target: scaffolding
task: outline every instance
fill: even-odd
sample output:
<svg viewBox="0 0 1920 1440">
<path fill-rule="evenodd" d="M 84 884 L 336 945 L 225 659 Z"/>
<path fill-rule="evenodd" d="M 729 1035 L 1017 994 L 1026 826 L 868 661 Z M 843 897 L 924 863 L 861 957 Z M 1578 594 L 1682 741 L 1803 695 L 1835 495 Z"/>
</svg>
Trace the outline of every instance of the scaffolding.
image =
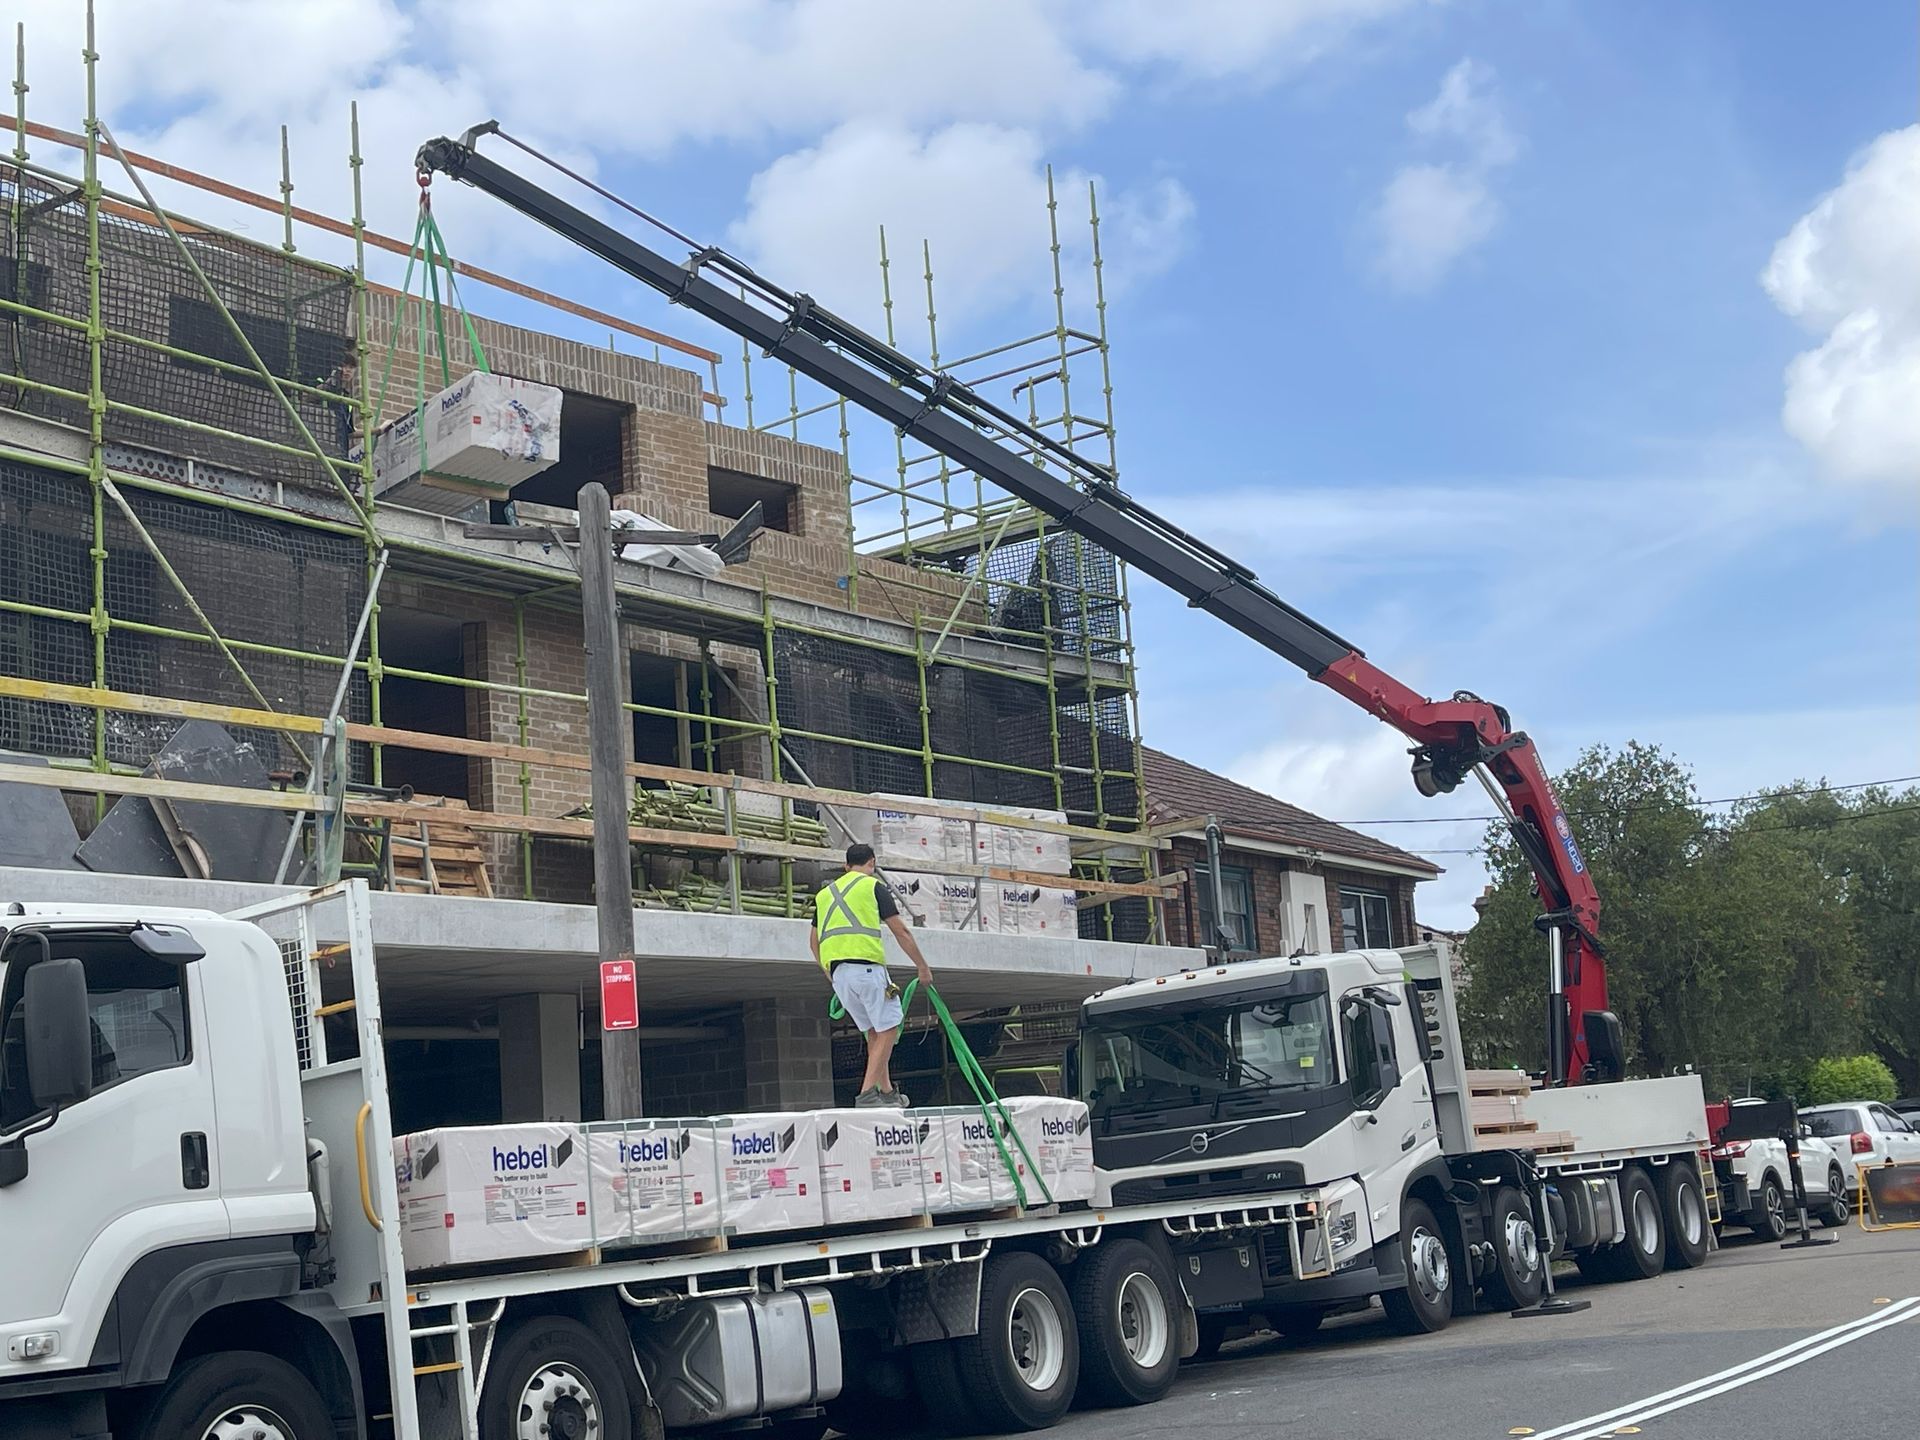
<svg viewBox="0 0 1920 1440">
<path fill-rule="evenodd" d="M 583 717 L 585 694 L 534 678 L 541 646 L 577 629 L 577 590 L 551 562 L 467 546 L 451 559 L 445 528 L 376 503 L 368 437 L 378 420 L 372 380 L 411 326 L 424 338 L 426 303 L 369 281 L 368 251 L 408 251 L 366 225 L 357 111 L 346 124 L 354 213 L 344 222 L 297 208 L 284 129 L 278 202 L 123 149 L 100 117 L 92 17 L 88 20 L 84 125 L 73 133 L 30 120 L 25 25 L 16 32 L 11 149 L 0 163 L 0 746 L 96 776 L 95 818 L 145 770 L 189 706 L 236 717 L 228 728 L 280 775 L 320 776 L 335 724 L 345 726 L 344 771 L 361 786 L 382 787 L 395 752 L 440 753 L 472 763 L 494 814 L 518 810 L 518 893 L 539 894 L 540 846 L 577 843 L 549 795 L 573 770 L 541 749 L 548 717 Z M 1030 510 L 893 436 L 893 473 L 873 480 L 854 462 L 875 441 L 840 396 L 807 403 L 789 374 L 785 414 L 755 419 L 751 356 L 742 375 L 747 430 L 800 439 L 819 432 L 841 457 L 849 507 L 842 618 L 812 613 L 763 584 L 752 608 L 693 586 L 621 596 L 629 627 L 656 631 L 676 672 L 672 703 L 629 700 L 629 715 L 672 730 L 682 782 L 734 772 L 772 784 L 778 814 L 818 813 L 798 786 L 1065 811 L 1084 892 L 1083 935 L 1153 938 L 1152 853 L 1140 784 L 1134 669 L 1123 566 Z M 1007 383 L 1039 426 L 1115 452 L 1097 197 L 1088 189 L 1094 323 L 1070 327 L 1057 205 L 1048 175 L 1055 322 L 1052 329 L 947 362 L 973 385 Z M 395 581 L 455 586 L 494 616 L 499 672 L 399 663 L 383 649 L 382 614 Z M 640 338 L 695 371 L 701 414 L 722 414 L 718 353 L 458 262 L 449 270 Z M 146 174 L 280 214 L 279 245 L 235 235 L 158 203 Z M 434 687 L 461 702 L 485 734 L 448 748 L 385 723 L 400 685 Z M 352 238 L 352 263 L 332 264 L 297 248 L 310 229 Z M 764 884 L 793 913 L 795 857 L 774 848 Z M 931 249 L 921 246 L 929 353 L 939 363 Z M 78 177 L 49 162 L 33 140 L 80 158 Z M 881 286 L 892 336 L 894 289 L 882 236 Z M 1101 396 L 1091 418 L 1074 410 L 1075 387 Z M 636 766 L 642 785 L 674 784 L 660 767 Z M 34 421 L 30 444 L 10 414 Z"/>
</svg>

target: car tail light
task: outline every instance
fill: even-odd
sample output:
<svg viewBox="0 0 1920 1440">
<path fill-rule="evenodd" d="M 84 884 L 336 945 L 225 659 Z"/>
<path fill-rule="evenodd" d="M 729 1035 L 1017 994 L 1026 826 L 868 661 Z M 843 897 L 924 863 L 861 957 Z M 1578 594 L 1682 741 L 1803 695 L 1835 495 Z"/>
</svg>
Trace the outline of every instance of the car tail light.
<svg viewBox="0 0 1920 1440">
<path fill-rule="evenodd" d="M 1871 1137 L 1866 1132 L 1853 1132 L 1850 1137 L 1851 1152 L 1855 1154 L 1871 1153 L 1873 1147 Z"/>
<path fill-rule="evenodd" d="M 1736 1159 L 1744 1157 L 1749 1150 L 1751 1142 L 1741 1140 L 1725 1142 L 1713 1148 L 1711 1152 L 1712 1157 L 1718 1159 Z"/>
</svg>

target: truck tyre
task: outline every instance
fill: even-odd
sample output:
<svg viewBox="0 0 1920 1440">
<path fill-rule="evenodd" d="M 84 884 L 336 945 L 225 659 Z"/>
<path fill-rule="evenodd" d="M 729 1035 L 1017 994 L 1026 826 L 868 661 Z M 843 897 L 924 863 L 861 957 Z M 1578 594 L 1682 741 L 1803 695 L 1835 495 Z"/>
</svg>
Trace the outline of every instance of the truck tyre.
<svg viewBox="0 0 1920 1440">
<path fill-rule="evenodd" d="M 953 1340 L 944 1340 L 911 1345 L 907 1350 L 921 1404 L 931 1429 L 938 1433 L 954 1435 L 971 1434 L 980 1428 L 980 1421 L 967 1391 L 960 1381 Z"/>
<path fill-rule="evenodd" d="M 1522 1192 L 1511 1185 L 1500 1185 L 1494 1193 L 1489 1233 L 1494 1250 L 1495 1264 L 1492 1273 L 1485 1278 L 1484 1289 L 1492 1304 L 1513 1311 L 1538 1304 L 1544 1289 L 1545 1262 L 1534 1226 L 1532 1209 Z"/>
<path fill-rule="evenodd" d="M 952 1341 L 958 1377 L 986 1430 L 997 1434 L 1050 1427 L 1069 1411 L 1078 1382 L 1080 1366 L 1078 1329 L 1066 1289 L 1054 1267 L 1030 1252 L 1008 1251 L 988 1256 L 982 1281 L 978 1333 Z"/>
<path fill-rule="evenodd" d="M 1195 1353 L 1189 1358 L 1192 1363 L 1206 1363 L 1216 1359 L 1236 1317 L 1221 1313 L 1204 1313 L 1197 1316 L 1198 1344 Z"/>
<path fill-rule="evenodd" d="M 1303 1340 L 1317 1333 L 1325 1320 L 1327 1312 L 1324 1307 L 1292 1307 L 1268 1312 L 1265 1318 L 1271 1329 L 1293 1342 Z"/>
<path fill-rule="evenodd" d="M 1454 1277 L 1451 1259 L 1447 1252 L 1443 1232 L 1425 1201 L 1409 1198 L 1402 1210 L 1400 1243 L 1407 1280 L 1403 1288 L 1382 1293 L 1383 1308 L 1392 1324 L 1404 1334 L 1430 1333 L 1444 1328 L 1451 1317 Z"/>
<path fill-rule="evenodd" d="M 1772 1240 L 1779 1240 L 1784 1237 L 1787 1227 L 1785 1192 L 1778 1178 L 1770 1170 L 1764 1177 L 1755 1206 L 1749 1217 L 1750 1226 L 1755 1233 Z"/>
<path fill-rule="evenodd" d="M 1070 1291 L 1079 1330 L 1081 1361 L 1080 1395 L 1095 1404 L 1115 1407 L 1148 1404 L 1163 1398 L 1174 1382 L 1179 1364 L 1174 1281 L 1160 1257 L 1138 1240 L 1123 1238 L 1097 1246 L 1074 1266 Z"/>
<path fill-rule="evenodd" d="M 1625 1231 L 1624 1240 L 1601 1253 L 1600 1259 L 1614 1281 L 1628 1281 L 1650 1278 L 1661 1273 L 1665 1263 L 1666 1237 L 1660 1203 L 1648 1173 L 1638 1166 L 1629 1166 L 1621 1172 L 1619 1184 Z"/>
<path fill-rule="evenodd" d="M 1844 1177 L 1838 1167 L 1830 1168 L 1828 1179 L 1828 1198 L 1818 1217 L 1823 1226 L 1830 1228 L 1846 1227 L 1851 1217 Z"/>
<path fill-rule="evenodd" d="M 333 1420 L 314 1386 L 293 1365 L 266 1353 L 241 1351 L 207 1355 L 185 1362 L 162 1388 L 149 1409 L 140 1433 L 142 1440 L 226 1440 L 230 1437 L 258 1437 L 262 1440 L 334 1440 Z"/>
<path fill-rule="evenodd" d="M 479 1405 L 480 1432 L 487 1436 L 515 1437 L 530 1433 L 572 1440 L 631 1440 L 631 1419 L 624 1367 L 592 1328 L 564 1316 L 542 1315 L 530 1318 L 507 1333 L 489 1362 Z"/>
<path fill-rule="evenodd" d="M 1676 1159 L 1663 1168 L 1661 1179 L 1661 1210 L 1666 1232 L 1665 1266 L 1672 1270 L 1692 1269 L 1704 1262 L 1709 1250 L 1709 1225 L 1704 1194 L 1697 1171 L 1687 1162 Z"/>
</svg>

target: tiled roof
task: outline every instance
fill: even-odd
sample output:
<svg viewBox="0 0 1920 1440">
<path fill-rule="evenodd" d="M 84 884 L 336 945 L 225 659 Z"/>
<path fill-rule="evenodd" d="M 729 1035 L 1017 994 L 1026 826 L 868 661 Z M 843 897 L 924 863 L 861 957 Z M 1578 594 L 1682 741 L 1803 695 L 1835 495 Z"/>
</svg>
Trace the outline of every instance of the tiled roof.
<svg viewBox="0 0 1920 1440">
<path fill-rule="evenodd" d="M 1440 866 L 1385 842 L 1321 818 L 1305 810 L 1150 747 L 1140 747 L 1151 822 L 1156 824 L 1188 817 L 1214 816 L 1227 835 L 1309 848 L 1334 856 L 1366 859 L 1438 874 Z"/>
</svg>

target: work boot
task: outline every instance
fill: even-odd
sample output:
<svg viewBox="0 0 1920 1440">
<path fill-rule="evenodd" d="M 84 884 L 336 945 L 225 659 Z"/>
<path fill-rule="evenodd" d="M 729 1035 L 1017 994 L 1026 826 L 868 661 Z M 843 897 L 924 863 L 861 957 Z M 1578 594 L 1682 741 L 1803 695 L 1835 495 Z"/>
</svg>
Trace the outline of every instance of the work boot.
<svg viewBox="0 0 1920 1440">
<path fill-rule="evenodd" d="M 910 1107 L 912 1103 L 910 1098 L 905 1092 L 897 1091 L 882 1092 L 886 1098 L 881 1102 L 891 1107 L 903 1109 Z"/>
<path fill-rule="evenodd" d="M 855 1108 L 879 1108 L 892 1106 L 896 1101 L 891 1093 L 875 1087 L 858 1093 L 854 1102 Z"/>
</svg>

